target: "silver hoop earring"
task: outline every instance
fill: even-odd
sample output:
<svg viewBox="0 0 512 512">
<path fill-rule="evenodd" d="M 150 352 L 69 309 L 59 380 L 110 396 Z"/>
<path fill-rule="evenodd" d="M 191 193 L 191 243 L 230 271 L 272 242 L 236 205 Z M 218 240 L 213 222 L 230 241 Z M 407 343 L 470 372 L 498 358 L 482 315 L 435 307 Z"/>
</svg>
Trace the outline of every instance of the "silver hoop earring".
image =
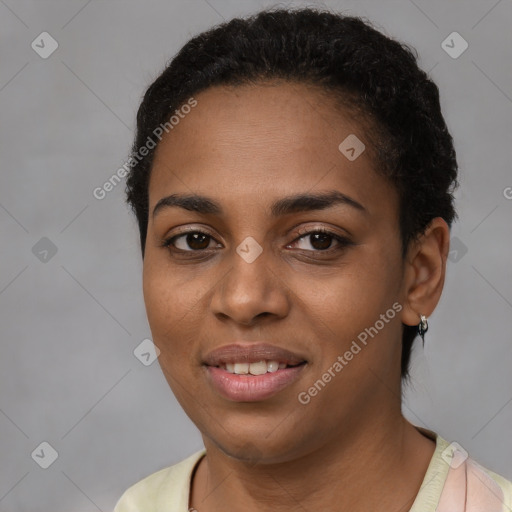
<svg viewBox="0 0 512 512">
<path fill-rule="evenodd" d="M 428 330 L 428 324 L 426 316 L 422 315 L 420 315 L 420 322 L 418 325 L 418 333 L 421 337 L 424 345 L 424 336 L 425 334 Z"/>
</svg>

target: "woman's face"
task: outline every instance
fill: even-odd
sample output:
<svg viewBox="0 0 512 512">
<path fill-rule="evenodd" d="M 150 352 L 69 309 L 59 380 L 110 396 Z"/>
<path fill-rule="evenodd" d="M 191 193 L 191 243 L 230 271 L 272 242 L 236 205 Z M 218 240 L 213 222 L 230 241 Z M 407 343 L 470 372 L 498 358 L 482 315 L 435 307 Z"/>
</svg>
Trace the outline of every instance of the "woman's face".
<svg viewBox="0 0 512 512">
<path fill-rule="evenodd" d="M 397 191 L 375 171 L 365 130 L 333 106 L 316 88 L 298 84 L 283 83 L 271 85 L 211 88 L 195 96 L 197 104 L 158 145 L 149 186 L 149 219 L 144 264 L 144 297 L 154 342 L 160 350 L 159 363 L 177 399 L 204 436 L 205 443 L 212 443 L 226 453 L 243 459 L 257 456 L 268 461 L 285 461 L 307 454 L 400 411 L 401 306 L 405 298 L 398 218 Z M 268 362 L 249 366 L 251 372 L 263 375 L 233 374 L 229 371 L 247 372 L 247 363 L 262 360 Z M 182 196 L 201 196 L 181 207 L 177 204 Z M 361 147 L 354 136 L 368 146 L 358 157 Z M 307 196 L 325 196 L 323 202 Z"/>
</svg>

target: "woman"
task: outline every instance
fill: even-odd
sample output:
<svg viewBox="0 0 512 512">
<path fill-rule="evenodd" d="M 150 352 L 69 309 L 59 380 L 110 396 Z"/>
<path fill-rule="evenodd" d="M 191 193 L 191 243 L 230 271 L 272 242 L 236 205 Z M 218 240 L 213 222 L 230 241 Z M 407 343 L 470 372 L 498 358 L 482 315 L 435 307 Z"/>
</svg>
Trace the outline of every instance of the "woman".
<svg viewBox="0 0 512 512">
<path fill-rule="evenodd" d="M 177 399 L 202 434 L 205 449 L 146 478 L 128 489 L 117 503 L 115 511 L 200 511 L 374 510 L 424 512 L 466 510 L 505 511 L 511 508 L 512 483 L 469 459 L 463 449 L 431 431 L 414 426 L 401 414 L 401 384 L 407 378 L 411 346 L 418 333 L 423 339 L 444 285 L 450 226 L 455 217 L 452 192 L 456 185 L 457 165 L 452 140 L 441 113 L 437 87 L 418 66 L 412 51 L 358 19 L 309 9 L 264 11 L 248 19 L 236 19 L 191 39 L 147 91 L 139 111 L 126 194 L 139 222 L 143 264 L 143 289 L 148 318 L 162 370 Z"/>
</svg>

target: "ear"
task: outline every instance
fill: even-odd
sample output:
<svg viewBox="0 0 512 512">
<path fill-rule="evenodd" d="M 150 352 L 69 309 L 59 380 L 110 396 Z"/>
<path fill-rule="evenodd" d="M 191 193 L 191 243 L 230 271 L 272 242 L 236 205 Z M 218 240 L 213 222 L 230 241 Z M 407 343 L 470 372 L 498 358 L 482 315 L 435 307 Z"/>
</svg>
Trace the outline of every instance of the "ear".
<svg viewBox="0 0 512 512">
<path fill-rule="evenodd" d="M 445 219 L 438 217 L 433 219 L 423 234 L 416 240 L 411 242 L 408 248 L 405 262 L 404 277 L 404 291 L 405 297 L 402 318 L 403 323 L 411 326 L 418 325 L 421 314 L 429 317 L 434 310 L 440 298 L 444 284 L 447 258 L 449 250 L 450 231 Z"/>
</svg>

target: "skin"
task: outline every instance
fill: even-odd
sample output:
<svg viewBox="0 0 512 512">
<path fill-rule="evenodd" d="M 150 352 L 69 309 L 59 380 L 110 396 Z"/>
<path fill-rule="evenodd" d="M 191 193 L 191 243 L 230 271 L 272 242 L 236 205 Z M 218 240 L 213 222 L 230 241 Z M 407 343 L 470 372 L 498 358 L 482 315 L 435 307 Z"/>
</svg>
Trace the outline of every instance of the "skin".
<svg viewBox="0 0 512 512">
<path fill-rule="evenodd" d="M 210 88 L 196 96 L 198 105 L 161 141 L 156 153 L 149 186 L 150 212 L 161 198 L 177 193 L 206 195 L 222 205 L 223 215 L 201 214 L 176 207 L 162 208 L 154 218 L 150 213 L 143 271 L 144 298 L 153 338 L 160 351 L 159 363 L 169 384 L 186 413 L 201 431 L 207 454 L 198 465 L 192 483 L 189 505 L 201 512 L 233 511 L 350 510 L 354 512 L 372 510 L 409 511 L 423 479 L 436 445 L 416 430 L 401 414 L 401 324 L 418 325 L 420 313 L 429 316 L 439 301 L 444 281 L 450 229 L 441 218 L 434 219 L 422 237 L 410 245 L 405 260 L 401 255 L 397 194 L 393 186 L 376 173 L 365 130 L 314 86 L 278 82 L 248 86 Z M 202 360 L 207 352 L 238 340 L 265 341 L 296 352 L 308 360 L 298 380 L 275 396 L 260 402 L 234 402 L 221 397 L 209 386 Z M 397 301 L 403 308 L 306 406 L 298 402 L 297 395 L 311 387 L 364 330 L 376 322 Z M 364 212 L 343 203 L 321 210 L 296 212 L 275 218 L 270 215 L 270 203 L 290 194 L 340 191 L 364 206 Z M 178 243 L 181 253 L 162 246 L 162 240 L 181 234 L 188 227 L 208 233 L 200 258 L 183 236 Z M 353 132 L 368 148 L 352 163 L 340 153 L 337 145 Z M 234 250 L 247 236 L 253 237 L 264 250 L 254 262 L 248 263 Z M 319 242 L 305 234 L 322 227 L 352 241 L 344 248 L 331 237 Z"/>
</svg>

